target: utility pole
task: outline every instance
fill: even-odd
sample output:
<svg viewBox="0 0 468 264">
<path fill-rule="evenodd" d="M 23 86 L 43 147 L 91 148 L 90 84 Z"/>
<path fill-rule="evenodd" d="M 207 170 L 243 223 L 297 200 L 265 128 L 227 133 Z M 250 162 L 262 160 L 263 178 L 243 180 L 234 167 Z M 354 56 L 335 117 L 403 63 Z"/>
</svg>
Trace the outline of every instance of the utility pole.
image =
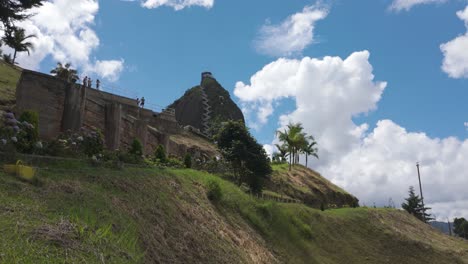
<svg viewBox="0 0 468 264">
<path fill-rule="evenodd" d="M 447 216 L 447 221 L 449 229 L 449 235 L 452 236 L 452 229 L 449 218 Z"/>
<path fill-rule="evenodd" d="M 425 209 L 423 194 L 422 190 L 422 186 L 421 182 L 419 166 L 419 162 L 416 163 L 416 164 L 418 175 L 420 191 L 422 204 L 423 210 L 423 214 L 424 222 L 426 222 Z"/>
</svg>

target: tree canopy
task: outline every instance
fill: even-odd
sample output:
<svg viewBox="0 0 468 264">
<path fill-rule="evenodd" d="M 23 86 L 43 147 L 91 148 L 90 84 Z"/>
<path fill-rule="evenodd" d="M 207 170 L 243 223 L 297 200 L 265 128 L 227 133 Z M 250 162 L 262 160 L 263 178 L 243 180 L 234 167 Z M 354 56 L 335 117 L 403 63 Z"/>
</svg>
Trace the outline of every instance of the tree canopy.
<svg viewBox="0 0 468 264">
<path fill-rule="evenodd" d="M 20 21 L 25 19 L 29 16 L 26 11 L 31 8 L 40 6 L 45 0 L 2 0 L 0 3 L 0 20 L 3 26 L 4 31 L 12 30 L 15 26 L 15 22 Z"/>
<path fill-rule="evenodd" d="M 431 214 L 425 213 L 431 208 L 424 207 L 423 204 L 422 200 L 419 196 L 415 194 L 414 187 L 410 185 L 409 190 L 409 197 L 404 199 L 407 202 L 402 203 L 402 208 L 420 220 L 424 222 L 426 222 L 433 219 L 430 215 Z"/>
<path fill-rule="evenodd" d="M 268 157 L 262 145 L 259 144 L 251 135 L 243 123 L 238 121 L 228 121 L 223 124 L 219 132 L 215 138 L 216 142 L 224 157 L 230 164 L 233 170 L 233 173 L 238 185 L 245 183 L 249 186 L 252 192 L 257 193 L 261 191 L 263 183 L 263 179 L 269 176 L 272 172 L 272 171 Z"/>
<path fill-rule="evenodd" d="M 283 144 L 275 146 L 278 148 L 281 160 L 285 160 L 289 156 L 290 170 L 292 165 L 299 163 L 299 154 L 305 154 L 306 160 L 306 167 L 308 162 L 308 156 L 311 155 L 318 158 L 318 152 L 317 143 L 313 137 L 308 135 L 303 131 L 304 129 L 301 123 L 295 123 L 297 124 L 290 123 L 283 131 L 279 130 L 276 132 L 279 140 Z"/>
<path fill-rule="evenodd" d="M 465 218 L 461 217 L 463 218 L 455 218 L 454 221 L 454 233 L 460 237 L 467 239 L 468 239 L 468 222 Z"/>
<path fill-rule="evenodd" d="M 17 56 L 17 52 L 25 52 L 29 53 L 34 47 L 33 43 L 25 41 L 30 38 L 35 38 L 36 36 L 32 34 L 30 35 L 26 35 L 25 30 L 21 28 L 11 28 L 5 32 L 5 36 L 2 39 L 5 43 L 7 45 L 13 49 L 14 49 L 14 54 L 12 60 L 12 64 L 14 64 Z"/>
<path fill-rule="evenodd" d="M 67 62 L 64 66 L 60 61 L 57 65 L 50 73 L 59 78 L 68 82 L 75 83 L 79 79 L 77 70 L 71 68 L 71 64 Z"/>
</svg>

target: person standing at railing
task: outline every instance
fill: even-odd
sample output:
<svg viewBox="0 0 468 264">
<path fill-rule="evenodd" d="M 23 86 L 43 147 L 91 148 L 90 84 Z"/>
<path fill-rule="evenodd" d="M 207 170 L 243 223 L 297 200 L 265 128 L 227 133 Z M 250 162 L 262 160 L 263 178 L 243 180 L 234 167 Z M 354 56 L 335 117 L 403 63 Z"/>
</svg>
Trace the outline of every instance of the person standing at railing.
<svg viewBox="0 0 468 264">
<path fill-rule="evenodd" d="M 140 99 L 137 97 L 136 101 L 137 105 L 138 108 L 140 105 Z"/>
<path fill-rule="evenodd" d="M 87 82 L 88 80 L 88 88 L 92 88 L 92 82 L 91 78 L 88 78 Z"/>
<path fill-rule="evenodd" d="M 144 108 L 145 100 L 144 96 L 143 98 L 142 96 L 140 104 L 141 108 Z"/>
<path fill-rule="evenodd" d="M 98 78 L 96 81 L 96 89 L 99 90 L 100 90 L 100 81 Z"/>
<path fill-rule="evenodd" d="M 83 79 L 83 87 L 87 88 L 85 87 L 87 87 L 87 82 L 88 78 L 86 75 Z"/>
</svg>

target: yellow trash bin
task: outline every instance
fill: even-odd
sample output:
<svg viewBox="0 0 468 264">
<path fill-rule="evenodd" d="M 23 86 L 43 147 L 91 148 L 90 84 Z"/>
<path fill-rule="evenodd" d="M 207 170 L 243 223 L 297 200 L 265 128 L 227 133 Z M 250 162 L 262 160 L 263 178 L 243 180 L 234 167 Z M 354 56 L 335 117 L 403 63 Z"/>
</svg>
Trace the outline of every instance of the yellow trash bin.
<svg viewBox="0 0 468 264">
<path fill-rule="evenodd" d="M 18 160 L 17 165 L 17 176 L 26 180 L 31 180 L 34 178 L 35 174 L 35 170 L 33 167 L 22 165 L 22 161 Z"/>
<path fill-rule="evenodd" d="M 10 174 L 14 174 L 23 179 L 27 180 L 31 180 L 34 178 L 36 170 L 32 167 L 23 165 L 22 161 L 18 160 L 15 165 L 11 164 L 7 164 L 3 166 L 3 168 L 5 172 Z"/>
</svg>

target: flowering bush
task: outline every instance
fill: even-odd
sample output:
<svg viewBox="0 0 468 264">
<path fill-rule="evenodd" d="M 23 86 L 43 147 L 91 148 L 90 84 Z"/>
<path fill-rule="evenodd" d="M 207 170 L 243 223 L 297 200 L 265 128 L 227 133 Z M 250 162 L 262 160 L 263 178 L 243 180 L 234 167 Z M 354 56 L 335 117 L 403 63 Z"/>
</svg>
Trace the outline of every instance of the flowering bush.
<svg viewBox="0 0 468 264">
<path fill-rule="evenodd" d="M 30 111 L 24 111 L 19 120 L 17 120 L 13 112 L 7 111 L 4 115 L 4 126 L 0 130 L 0 149 L 2 150 L 9 149 L 14 148 L 13 149 L 23 153 L 34 153 L 38 149 L 42 148 L 42 143 L 38 139 L 38 117 L 37 113 Z"/>
<path fill-rule="evenodd" d="M 45 154 L 54 156 L 75 157 L 94 157 L 97 159 L 103 151 L 104 145 L 102 135 L 99 131 L 95 130 L 85 129 L 81 129 L 80 132 L 75 133 L 68 131 L 60 136 L 55 140 L 50 142 L 47 144 Z"/>
</svg>

